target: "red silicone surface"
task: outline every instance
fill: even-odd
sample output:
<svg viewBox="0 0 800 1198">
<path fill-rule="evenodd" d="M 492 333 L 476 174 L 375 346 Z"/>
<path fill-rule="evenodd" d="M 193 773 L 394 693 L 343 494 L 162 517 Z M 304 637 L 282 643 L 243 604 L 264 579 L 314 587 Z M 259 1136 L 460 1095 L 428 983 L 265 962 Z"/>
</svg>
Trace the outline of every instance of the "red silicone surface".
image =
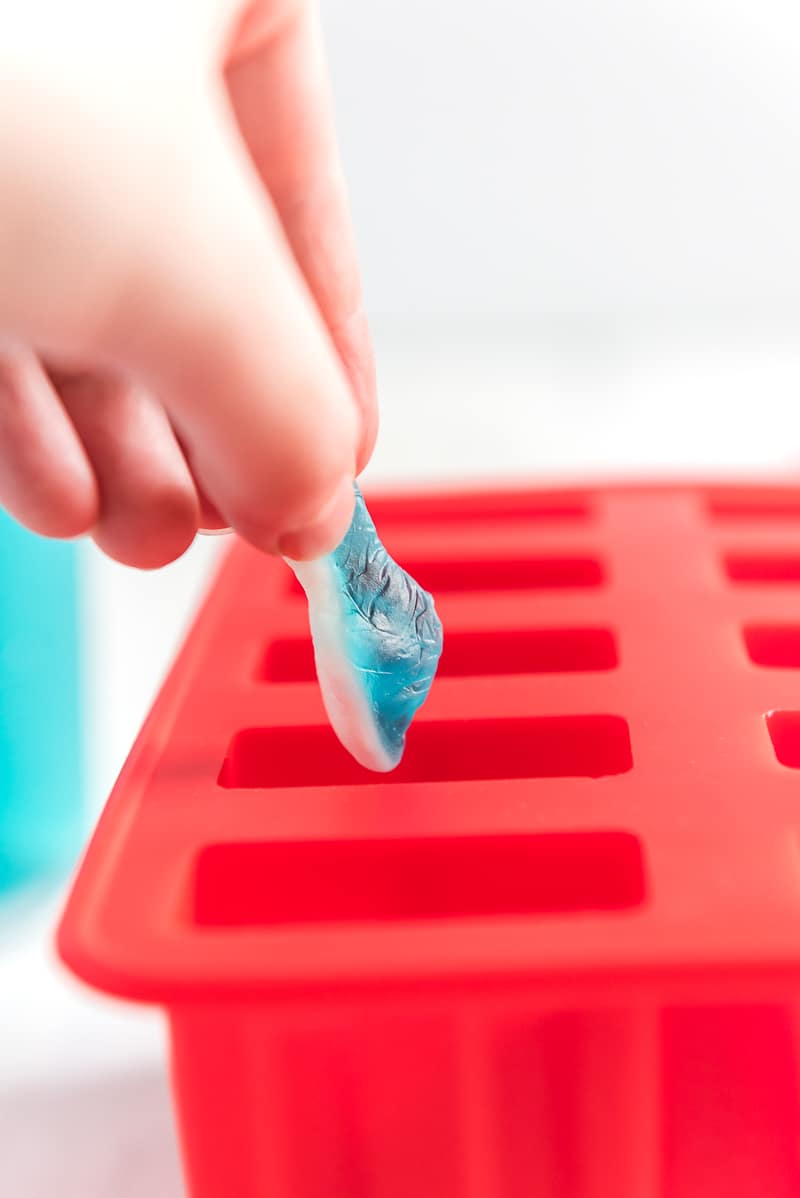
<svg viewBox="0 0 800 1198">
<path fill-rule="evenodd" d="M 234 545 L 129 759 L 86 856 L 60 930 L 60 953 L 80 976 L 108 992 L 165 1006 L 171 1025 L 174 1092 L 191 1198 L 795 1198 L 800 1191 L 799 998 L 800 972 L 800 490 L 683 487 L 396 497 L 371 502 L 388 549 L 436 596 L 446 635 L 440 675 L 410 734 L 406 758 L 394 775 L 370 776 L 345 755 L 326 724 L 313 673 L 305 604 L 284 565 Z"/>
</svg>

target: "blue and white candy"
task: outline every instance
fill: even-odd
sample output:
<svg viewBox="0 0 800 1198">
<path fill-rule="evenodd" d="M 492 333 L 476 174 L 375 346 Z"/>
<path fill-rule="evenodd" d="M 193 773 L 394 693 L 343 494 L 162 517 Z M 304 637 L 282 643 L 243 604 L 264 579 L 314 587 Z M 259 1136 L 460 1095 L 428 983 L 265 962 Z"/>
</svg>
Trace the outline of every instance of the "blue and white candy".
<svg viewBox="0 0 800 1198">
<path fill-rule="evenodd" d="M 442 628 L 431 596 L 394 562 L 381 543 L 360 491 L 357 486 L 355 514 L 348 533 L 335 552 L 314 562 L 289 562 L 306 594 L 318 677 L 328 717 L 340 741 L 362 766 L 384 773 L 396 767 L 402 758 L 408 726 L 430 690 L 442 649 Z"/>
</svg>

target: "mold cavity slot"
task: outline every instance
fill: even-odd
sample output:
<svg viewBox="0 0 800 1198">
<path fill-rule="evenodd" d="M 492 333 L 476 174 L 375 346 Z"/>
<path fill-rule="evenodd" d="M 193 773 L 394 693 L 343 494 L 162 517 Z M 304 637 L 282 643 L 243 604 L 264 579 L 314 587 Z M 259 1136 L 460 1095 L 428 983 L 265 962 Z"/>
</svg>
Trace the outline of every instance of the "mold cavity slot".
<svg viewBox="0 0 800 1198">
<path fill-rule="evenodd" d="M 586 496 L 566 493 L 513 494 L 487 493 L 464 495 L 412 495 L 399 499 L 376 500 L 375 511 L 380 522 L 413 523 L 428 526 L 441 523 L 466 525 L 484 522 L 509 522 L 586 521 L 593 514 Z"/>
<path fill-rule="evenodd" d="M 404 564 L 405 569 L 426 589 L 434 593 L 447 593 L 592 587 L 601 585 L 604 580 L 602 564 L 593 557 L 540 556 L 528 558 L 488 560 L 419 560 Z"/>
<path fill-rule="evenodd" d="M 776 625 L 755 625 L 744 627 L 743 634 L 746 648 L 750 658 L 757 665 L 776 668 L 800 668 L 800 625 Z"/>
<path fill-rule="evenodd" d="M 629 730 L 625 719 L 610 714 L 437 722 L 420 720 L 410 731 L 403 762 L 390 774 L 377 774 L 360 767 L 341 746 L 330 728 L 324 725 L 286 728 L 250 728 L 234 735 L 217 782 L 224 788 L 277 788 L 382 785 L 416 782 L 453 782 L 554 777 L 600 777 L 621 774 L 633 768 Z"/>
<path fill-rule="evenodd" d="M 645 873 L 641 845 L 634 835 L 614 830 L 527 835 L 395 840 L 351 840 L 208 845 L 198 856 L 194 877 L 193 910 L 195 923 L 201 926 L 249 926 L 475 918 L 506 915 L 628 909 L 641 905 L 645 896 Z"/>
<path fill-rule="evenodd" d="M 800 711 L 780 710 L 768 713 L 765 717 L 767 728 L 777 759 L 782 765 L 796 769 L 800 769 Z"/>
<path fill-rule="evenodd" d="M 708 511 L 714 519 L 722 521 L 739 521 L 800 520 L 800 495 L 788 496 L 772 496 L 767 494 L 763 496 L 736 496 L 721 498 L 713 498 L 708 501 Z"/>
<path fill-rule="evenodd" d="M 732 554 L 725 557 L 725 566 L 727 574 L 731 581 L 738 583 L 800 583 L 800 553 L 784 554 L 769 554 Z"/>
<path fill-rule="evenodd" d="M 610 670 L 618 665 L 616 642 L 611 630 L 598 628 L 555 628 L 551 629 L 508 629 L 480 632 L 448 632 L 445 637 L 444 648 L 438 671 L 440 677 L 465 677 L 573 672 L 592 672 Z M 310 682 L 316 678 L 311 640 L 307 637 L 276 640 L 269 645 L 261 663 L 257 678 L 279 683 Z"/>
<path fill-rule="evenodd" d="M 270 642 L 261 660 L 256 676 L 257 680 L 278 683 L 310 682 L 315 680 L 316 674 L 312 642 L 309 636 L 292 638 L 284 638 Z"/>
<path fill-rule="evenodd" d="M 594 557 L 549 555 L 528 558 L 470 559 L 423 559 L 401 562 L 403 568 L 425 589 L 435 594 L 584 588 L 601 586 L 606 579 L 602 563 Z M 289 589 L 292 594 L 301 595 L 303 591 L 294 575 L 290 575 Z"/>
</svg>

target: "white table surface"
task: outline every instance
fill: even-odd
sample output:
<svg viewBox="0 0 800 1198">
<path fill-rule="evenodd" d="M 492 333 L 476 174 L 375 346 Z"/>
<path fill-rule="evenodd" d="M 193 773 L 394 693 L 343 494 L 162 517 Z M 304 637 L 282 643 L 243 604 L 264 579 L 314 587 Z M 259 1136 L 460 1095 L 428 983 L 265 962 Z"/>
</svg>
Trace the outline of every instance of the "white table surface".
<svg viewBox="0 0 800 1198">
<path fill-rule="evenodd" d="M 590 475 L 785 473 L 800 464 L 800 337 L 788 319 L 649 332 L 596 326 L 546 327 L 501 337 L 436 334 L 378 338 L 384 425 L 371 476 L 377 481 L 524 476 L 575 479 Z M 165 1079 L 165 1038 L 159 1013 L 127 1007 L 94 995 L 69 978 L 52 957 L 51 933 L 63 896 L 57 893 L 28 906 L 0 907 L 0 1193 L 11 1198 L 118 1198 L 149 1193 L 160 1198 L 177 1198 L 181 1193 Z M 98 808 L 124 758 L 219 552 L 220 540 L 200 541 L 181 562 L 156 575 L 136 574 L 86 551 L 91 731 L 90 802 Z"/>
</svg>

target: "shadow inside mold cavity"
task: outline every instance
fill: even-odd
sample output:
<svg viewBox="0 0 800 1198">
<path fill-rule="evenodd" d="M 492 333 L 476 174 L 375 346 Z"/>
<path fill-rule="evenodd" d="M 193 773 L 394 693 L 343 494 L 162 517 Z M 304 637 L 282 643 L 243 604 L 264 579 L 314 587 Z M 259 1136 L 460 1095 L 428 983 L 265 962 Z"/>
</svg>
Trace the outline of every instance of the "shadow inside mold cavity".
<svg viewBox="0 0 800 1198">
<path fill-rule="evenodd" d="M 101 1198 L 138 1198 L 147 1193 L 163 1198 L 184 1198 L 167 1081 L 158 1071 L 144 1073 L 109 1074 L 79 1082 L 4 1089 L 0 1078 L 0 1157 L 3 1163 L 3 1193 L 19 1198 Z"/>
</svg>

